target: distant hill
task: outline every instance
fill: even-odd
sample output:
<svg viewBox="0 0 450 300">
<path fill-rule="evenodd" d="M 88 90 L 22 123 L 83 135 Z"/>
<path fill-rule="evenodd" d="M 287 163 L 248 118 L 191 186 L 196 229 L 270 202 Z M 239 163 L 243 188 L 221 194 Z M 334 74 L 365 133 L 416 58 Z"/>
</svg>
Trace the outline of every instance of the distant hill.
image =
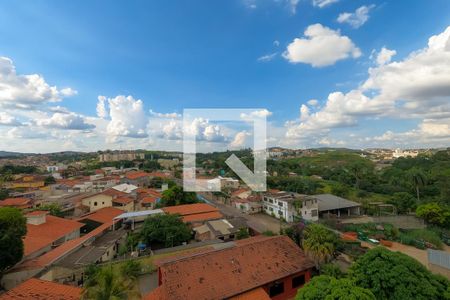
<svg viewBox="0 0 450 300">
<path fill-rule="evenodd" d="M 16 157 L 23 156 L 31 154 L 29 153 L 12 152 L 6 151 L 0 151 L 0 157 Z"/>
</svg>

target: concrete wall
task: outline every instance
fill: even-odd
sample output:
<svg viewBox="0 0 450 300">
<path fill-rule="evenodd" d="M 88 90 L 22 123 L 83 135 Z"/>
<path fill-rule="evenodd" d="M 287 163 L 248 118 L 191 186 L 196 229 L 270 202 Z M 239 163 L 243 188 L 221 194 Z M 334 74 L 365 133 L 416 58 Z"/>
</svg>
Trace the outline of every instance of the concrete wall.
<svg viewBox="0 0 450 300">
<path fill-rule="evenodd" d="M 112 205 L 112 197 L 107 195 L 102 194 L 98 194 L 93 196 L 82 199 L 82 204 L 86 206 L 90 207 L 90 212 L 92 212 L 105 207 L 111 207 Z"/>
</svg>

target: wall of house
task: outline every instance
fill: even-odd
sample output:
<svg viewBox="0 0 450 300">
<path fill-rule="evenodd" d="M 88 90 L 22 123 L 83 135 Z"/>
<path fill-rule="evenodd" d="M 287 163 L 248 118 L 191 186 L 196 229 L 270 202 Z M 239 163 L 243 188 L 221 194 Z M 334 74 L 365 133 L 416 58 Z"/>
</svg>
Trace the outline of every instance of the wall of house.
<svg viewBox="0 0 450 300">
<path fill-rule="evenodd" d="M 270 298 L 273 300 L 283 300 L 294 299 L 294 298 L 297 293 L 298 289 L 302 287 L 303 285 L 299 287 L 293 287 L 292 285 L 292 281 L 295 277 L 303 275 L 305 276 L 305 284 L 310 281 L 311 276 L 311 272 L 312 271 L 308 270 L 306 271 L 302 271 L 277 281 L 278 282 L 282 282 L 284 286 L 284 291 L 283 293 L 273 297 Z M 269 295 L 270 288 L 274 282 L 268 284 L 263 286 L 263 288 Z"/>
<path fill-rule="evenodd" d="M 18 271 L 19 272 L 14 272 L 12 271 L 3 275 L 1 282 L 2 286 L 7 290 L 9 290 L 13 288 L 28 279 L 34 276 L 38 273 L 44 269 L 42 268 L 37 268 L 37 269 Z"/>
<path fill-rule="evenodd" d="M 101 208 L 107 207 L 111 207 L 112 205 L 112 197 L 107 195 L 102 194 L 98 194 L 93 196 L 82 199 L 82 204 L 89 207 L 91 212 L 95 211 Z"/>
</svg>

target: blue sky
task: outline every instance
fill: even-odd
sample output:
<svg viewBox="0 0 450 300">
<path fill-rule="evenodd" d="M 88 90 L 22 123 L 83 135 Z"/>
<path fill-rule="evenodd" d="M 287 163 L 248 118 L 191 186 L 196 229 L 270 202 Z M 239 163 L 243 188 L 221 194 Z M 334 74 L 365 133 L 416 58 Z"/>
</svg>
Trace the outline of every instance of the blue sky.
<svg viewBox="0 0 450 300">
<path fill-rule="evenodd" d="M 71 149 L 84 151 L 111 148 L 151 148 L 178 149 L 180 144 L 178 115 L 163 116 L 148 112 L 181 114 L 184 108 L 265 108 L 270 123 L 268 135 L 272 144 L 290 147 L 341 146 L 356 148 L 381 146 L 390 147 L 428 147 L 449 146 L 450 78 L 446 68 L 436 79 L 431 68 L 426 75 L 420 73 L 420 57 L 413 57 L 417 51 L 426 51 L 429 38 L 442 34 L 442 39 L 448 39 L 447 28 L 450 24 L 450 1 L 419 1 L 299 0 L 244 0 L 210 1 L 4 1 L 0 2 L 0 56 L 8 59 L 8 68 L 15 67 L 16 77 L 38 74 L 48 86 L 56 86 L 57 94 L 35 94 L 43 89 L 26 90 L 29 86 L 0 77 L 0 108 L 3 114 L 0 118 L 0 133 L 10 140 L 1 150 L 25 151 L 31 145 L 41 152 Z M 413 82 L 422 81 L 423 91 L 410 92 L 414 87 L 401 82 L 398 87 L 390 86 L 405 70 L 392 74 L 395 62 L 404 62 Z M 229 146 L 238 132 L 224 128 L 228 135 L 223 139 L 207 139 L 205 150 Z M 444 41 L 441 53 L 421 53 L 428 59 L 439 58 L 436 68 L 450 67 L 448 52 Z M 339 108 L 349 104 L 347 110 L 337 112 L 337 119 L 332 121 L 333 107 L 326 108 L 332 92 L 342 92 Z M 133 117 L 108 111 L 115 107 L 123 111 L 137 103 L 138 98 L 142 101 Z M 98 96 L 105 96 L 106 115 L 97 115 Z M 383 47 L 396 55 L 387 53 L 388 59 L 379 65 L 376 60 Z M 308 28 L 318 36 L 318 43 L 308 43 L 312 38 L 305 35 Z M 369 68 L 378 69 L 376 84 L 371 83 L 373 75 L 368 75 Z M 2 97 L 1 86 L 15 91 Z M 307 105 L 308 114 L 300 115 L 301 105 Z M 247 138 L 235 147 L 247 146 L 251 138 Z M 350 92 L 361 89 L 365 82 L 367 86 L 356 96 Z M 311 99 L 317 99 L 316 105 L 306 104 Z M 211 125 L 205 120 L 201 131 Z M 425 111 L 440 112 L 440 115 L 423 113 Z M 445 90 L 436 96 L 432 90 Z M 365 95 L 373 101 L 367 106 Z M 295 38 L 301 40 L 298 45 L 293 42 Z M 438 87 L 430 84 L 439 81 Z"/>
</svg>

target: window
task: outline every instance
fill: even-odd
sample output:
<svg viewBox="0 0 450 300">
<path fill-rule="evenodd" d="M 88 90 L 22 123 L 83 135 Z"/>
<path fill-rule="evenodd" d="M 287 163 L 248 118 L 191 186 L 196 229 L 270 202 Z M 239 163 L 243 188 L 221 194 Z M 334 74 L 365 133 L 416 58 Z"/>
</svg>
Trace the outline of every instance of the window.
<svg viewBox="0 0 450 300">
<path fill-rule="evenodd" d="M 271 207 L 268 208 L 270 209 L 268 210 L 273 211 L 273 208 Z"/>
<path fill-rule="evenodd" d="M 283 205 L 283 203 L 282 202 L 278 202 L 278 204 L 281 208 Z"/>
<path fill-rule="evenodd" d="M 317 216 L 318 212 L 317 210 L 312 210 L 311 213 L 312 216 Z"/>
<path fill-rule="evenodd" d="M 280 210 L 278 210 L 278 214 L 281 215 L 284 213 Z"/>
<path fill-rule="evenodd" d="M 303 285 L 304 283 L 305 285 L 305 276 L 304 274 L 293 278 L 292 281 L 292 287 L 295 288 Z"/>
<path fill-rule="evenodd" d="M 273 203 L 273 200 L 271 199 L 268 200 L 270 201 L 268 202 Z"/>
<path fill-rule="evenodd" d="M 97 206 L 97 202 L 94 202 L 94 206 Z"/>
<path fill-rule="evenodd" d="M 276 282 L 270 287 L 269 291 L 269 295 L 271 298 L 281 294 L 284 293 L 284 283 L 282 282 Z"/>
<path fill-rule="evenodd" d="M 106 202 L 102 201 L 102 205 L 106 204 L 104 203 Z"/>
</svg>

